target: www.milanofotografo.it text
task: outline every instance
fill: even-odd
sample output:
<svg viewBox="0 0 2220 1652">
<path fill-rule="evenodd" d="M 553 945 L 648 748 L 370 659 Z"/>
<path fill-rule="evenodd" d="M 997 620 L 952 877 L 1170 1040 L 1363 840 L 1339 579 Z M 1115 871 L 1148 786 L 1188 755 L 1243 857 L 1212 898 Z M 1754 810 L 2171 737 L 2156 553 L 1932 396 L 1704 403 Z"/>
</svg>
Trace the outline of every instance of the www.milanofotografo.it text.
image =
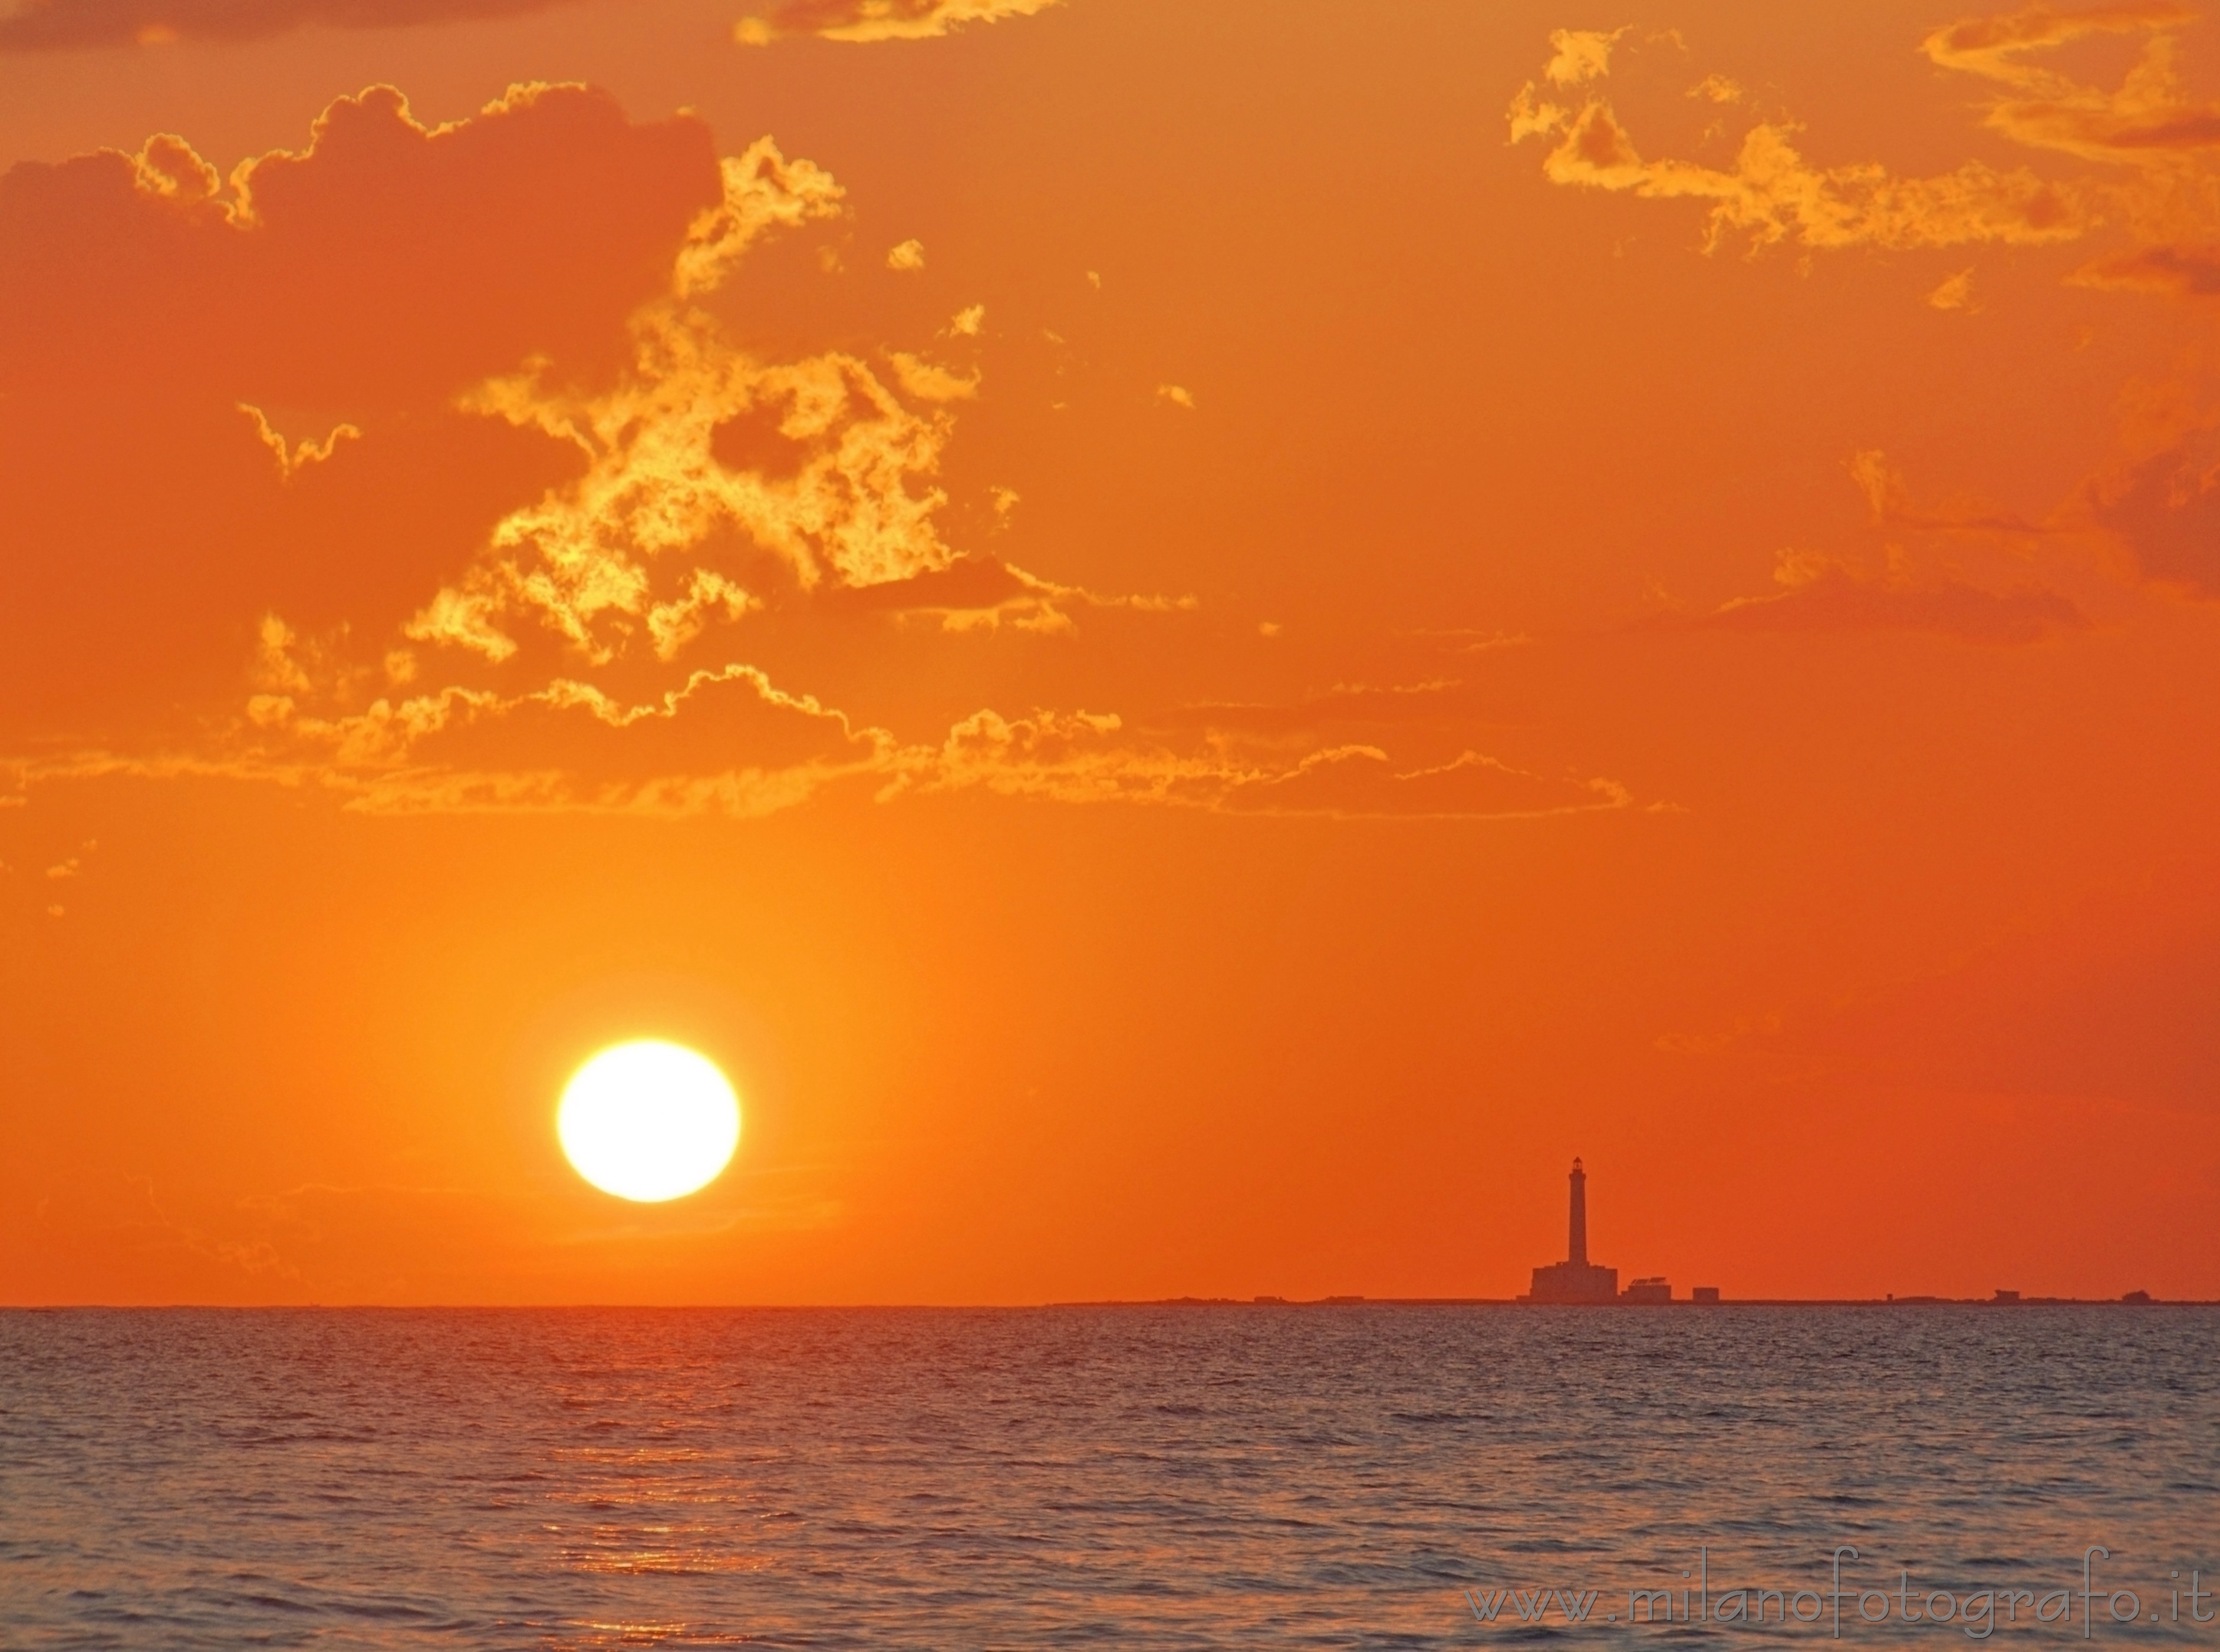
<svg viewBox="0 0 2220 1652">
<path fill-rule="evenodd" d="M 1463 1592 L 1473 1616 L 1482 1624 L 1517 1627 L 1564 1624 L 1629 1626 L 1706 1624 L 1724 1628 L 1799 1624 L 1840 1637 L 1846 1632 L 1889 1623 L 1953 1630 L 1980 1641 L 2003 1627 L 2068 1626 L 2085 1638 L 2140 1627 L 2212 1624 L 2220 1618 L 2215 1592 L 2202 1586 L 2203 1567 L 2168 1568 L 2164 1583 L 2102 1579 L 2098 1563 L 2112 1558 L 2109 1548 L 2091 1545 L 2082 1558 L 2080 1578 L 2060 1587 L 2040 1588 L 1986 1585 L 1930 1588 L 1902 1568 L 1893 1586 L 1871 1588 L 1850 1571 L 1861 1557 L 1855 1547 L 1844 1544 L 1833 1549 L 1831 1577 L 1826 1588 L 1725 1587 L 1713 1583 L 1706 1547 L 1679 1587 L 1627 1588 L 1623 1611 L 1612 1594 L 1595 1587 L 1475 1587 Z"/>
</svg>

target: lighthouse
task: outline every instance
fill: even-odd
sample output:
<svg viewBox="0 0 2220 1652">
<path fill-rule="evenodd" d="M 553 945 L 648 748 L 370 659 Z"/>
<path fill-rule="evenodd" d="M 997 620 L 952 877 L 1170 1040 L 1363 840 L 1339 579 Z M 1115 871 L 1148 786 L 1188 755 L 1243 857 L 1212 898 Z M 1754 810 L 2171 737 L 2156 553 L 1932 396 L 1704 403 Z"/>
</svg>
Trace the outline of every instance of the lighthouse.
<svg viewBox="0 0 2220 1652">
<path fill-rule="evenodd" d="M 1575 1157 L 1570 1174 L 1568 1262 L 1569 1265 L 1585 1268 L 1587 1264 L 1586 1190 L 1586 1177 L 1581 1159 Z"/>
<path fill-rule="evenodd" d="M 1587 1254 L 1586 1175 L 1581 1159 L 1575 1158 L 1569 1175 L 1568 1232 L 1568 1257 L 1564 1262 L 1538 1266 L 1533 1269 L 1531 1292 L 1521 1300 L 1537 1303 L 1601 1303 L 1618 1300 L 1618 1269 L 1590 1263 Z"/>
</svg>

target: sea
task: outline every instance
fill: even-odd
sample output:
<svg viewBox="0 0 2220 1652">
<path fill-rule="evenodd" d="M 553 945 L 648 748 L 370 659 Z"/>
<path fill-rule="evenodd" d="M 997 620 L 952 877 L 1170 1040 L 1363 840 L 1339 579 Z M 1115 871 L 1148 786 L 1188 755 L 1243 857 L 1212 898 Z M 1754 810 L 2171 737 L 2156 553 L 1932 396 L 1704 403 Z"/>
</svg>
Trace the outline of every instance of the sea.
<svg viewBox="0 0 2220 1652">
<path fill-rule="evenodd" d="M 1726 1646 L 1765 1641 L 2219 1647 L 2220 1499 L 2220 1309 L 2161 1306 L 1571 1308 L 1350 1304 L 875 1310 L 25 1311 L 0 1312 L 0 1645 L 9 1649 L 799 1648 L 1478 1648 L 1505 1642 Z"/>
</svg>

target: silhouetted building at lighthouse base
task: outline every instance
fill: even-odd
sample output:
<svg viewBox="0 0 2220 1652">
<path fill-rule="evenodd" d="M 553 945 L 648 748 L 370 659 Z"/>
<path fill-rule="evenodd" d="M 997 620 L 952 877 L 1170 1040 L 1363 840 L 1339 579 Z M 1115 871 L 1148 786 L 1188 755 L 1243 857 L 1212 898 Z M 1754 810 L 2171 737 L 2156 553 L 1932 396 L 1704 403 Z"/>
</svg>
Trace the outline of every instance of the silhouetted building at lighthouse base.
<svg viewBox="0 0 2220 1652">
<path fill-rule="evenodd" d="M 1536 1303 L 1607 1303 L 1618 1300 L 1618 1270 L 1614 1268 L 1568 1261 L 1534 1268 L 1531 1291 L 1526 1300 Z"/>
</svg>

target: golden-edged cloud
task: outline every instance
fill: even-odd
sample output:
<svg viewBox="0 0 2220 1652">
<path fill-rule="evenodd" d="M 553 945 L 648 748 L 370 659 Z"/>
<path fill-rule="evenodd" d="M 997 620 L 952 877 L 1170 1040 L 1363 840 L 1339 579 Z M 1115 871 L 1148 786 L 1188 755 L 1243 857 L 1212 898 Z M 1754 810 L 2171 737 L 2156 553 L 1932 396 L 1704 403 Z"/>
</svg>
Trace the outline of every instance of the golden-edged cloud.
<svg viewBox="0 0 2220 1652">
<path fill-rule="evenodd" d="M 1069 629 L 1074 607 L 1169 611 L 1175 600 L 1102 595 L 954 550 L 941 534 L 936 516 L 948 498 L 933 480 L 955 424 L 951 406 L 980 395 L 982 376 L 911 351 L 889 350 L 876 361 L 839 351 L 778 364 L 733 346 L 705 299 L 760 234 L 839 215 L 842 190 L 807 160 L 789 162 L 767 139 L 724 166 L 725 203 L 698 218 L 678 256 L 671 293 L 633 316 L 633 358 L 614 384 L 581 391 L 542 364 L 477 387 L 461 405 L 577 446 L 584 473 L 498 522 L 472 568 L 434 595 L 405 627 L 411 641 L 465 650 L 498 664 L 517 652 L 519 623 L 548 629 L 589 664 L 606 664 L 644 643 L 667 663 L 714 624 L 789 597 L 850 596 L 849 609 L 935 614 L 951 630 L 1015 623 L 1020 629 Z"/>
<path fill-rule="evenodd" d="M 1538 776 L 1496 762 L 1431 723 L 1336 743 L 1232 719 L 1142 719 L 1102 707 L 949 710 L 932 693 L 934 651 L 1072 649 L 1088 625 L 1191 627 L 1192 598 L 1099 591 L 1032 572 L 951 538 L 941 464 L 963 412 L 990 392 L 982 308 L 968 308 L 929 340 L 774 349 L 750 310 L 764 290 L 734 280 L 776 238 L 836 244 L 849 215 L 840 184 L 767 138 L 720 160 L 691 119 L 636 128 L 601 93 L 520 87 L 468 121 L 427 127 L 390 87 L 333 103 L 302 149 L 258 157 L 225 174 L 179 139 L 0 178 L 0 475 L 50 565 L 0 570 L 25 684 L 53 689 L 57 657 L 84 675 L 66 715 L 19 695 L 6 729 L 26 785 L 106 776 L 216 777 L 321 789 L 359 810 L 762 815 L 842 789 L 884 801 L 944 793 L 1287 814 L 1519 816 L 1625 806 L 1611 782 Z M 821 689 L 825 662 L 880 646 L 920 680 L 885 684 L 870 716 Z M 980 513 L 1005 521 L 1018 495 L 995 486 Z M 801 279 L 837 283 L 838 262 L 802 258 Z M 111 486 L 118 454 L 137 455 L 134 486 Z M 1434 755 L 1391 756 L 1408 733 Z"/>
<path fill-rule="evenodd" d="M 521 617 L 551 627 L 591 661 L 606 663 L 645 631 L 666 660 L 697 631 L 704 592 L 735 615 L 749 604 L 740 584 L 695 561 L 674 580 L 656 578 L 657 560 L 700 549 L 727 532 L 742 550 L 769 552 L 796 588 L 883 583 L 946 567 L 954 557 L 932 520 L 946 496 L 929 483 L 951 428 L 944 411 L 908 408 L 863 358 L 838 352 L 789 364 L 765 363 L 729 344 L 714 317 L 688 302 L 708 292 L 758 234 L 838 212 L 840 190 L 808 162 L 789 165 L 767 140 L 725 168 L 726 202 L 698 220 L 678 260 L 670 298 L 648 305 L 633 319 L 633 359 L 614 388 L 582 391 L 556 378 L 548 363 L 486 383 L 464 398 L 465 408 L 574 444 L 585 459 L 585 475 L 497 524 L 483 558 L 459 582 L 441 590 L 408 626 L 412 639 L 470 649 L 498 662 L 516 651 L 507 627 Z M 720 437 L 737 428 L 757 439 L 741 449 Z"/>
<path fill-rule="evenodd" d="M 1032 15 L 1057 3 L 1058 0 L 775 0 L 773 3 L 747 16 L 735 26 L 734 38 L 743 45 L 762 45 L 782 37 L 810 35 L 833 41 L 859 43 L 939 37 L 963 25 Z"/>
<path fill-rule="evenodd" d="M 1503 820 L 1625 809 L 1634 802 L 1627 789 L 1607 778 L 1543 777 L 1468 750 L 1442 764 L 1401 765 L 1376 745 L 1344 745 L 1312 750 L 1293 758 L 1215 741 L 1184 746 L 1129 738 L 1120 718 L 1107 714 L 1038 713 L 1015 720 L 984 711 L 956 725 L 941 747 L 902 776 L 899 785 L 927 792 L 979 789 L 1005 795 L 1075 803 L 1144 803 L 1231 813 L 1386 819 L 1446 818 Z"/>
<path fill-rule="evenodd" d="M 1796 146 L 1794 122 L 1760 119 L 1746 131 L 1730 165 L 1717 167 L 1690 160 L 1644 156 L 1601 90 L 1618 34 L 1559 29 L 1550 36 L 1556 52 L 1540 78 L 1522 87 L 1506 112 L 1512 140 L 1548 141 L 1543 171 L 1554 183 L 1657 199 L 1686 199 L 1707 204 L 1707 246 L 1739 233 L 1758 246 L 1785 243 L 1816 248 L 1942 246 L 1987 242 L 2036 244 L 2075 239 L 2086 231 L 2095 209 L 2080 190 L 2041 178 L 2024 168 L 2004 172 L 1976 160 L 1940 177 L 1905 179 L 1873 163 L 1823 169 L 1807 161 Z"/>
<path fill-rule="evenodd" d="M 2030 150 L 2096 165 L 2098 171 L 2057 177 L 1969 159 L 1951 171 L 1927 177 L 1903 177 L 1874 162 L 1824 168 L 1807 160 L 1797 145 L 1798 123 L 1785 118 L 1755 119 L 1727 165 L 1644 154 L 1605 94 L 1614 47 L 1626 32 L 1556 31 L 1553 57 L 1513 99 L 1507 114 L 1512 141 L 1544 141 L 1543 174 L 1559 184 L 1707 204 L 1707 245 L 1740 234 L 1755 246 L 1786 244 L 1816 249 L 2045 245 L 2078 240 L 2105 228 L 2123 228 L 2140 245 L 2138 252 L 2107 256 L 2083 274 L 2091 283 L 2196 291 L 2203 251 L 2220 232 L 2220 107 L 2190 97 L 2176 69 L 2176 34 L 2198 14 L 2173 0 L 2119 0 L 2071 11 L 2041 4 L 1951 24 L 1929 34 L 1922 47 L 1934 64 L 2000 88 L 1983 110 L 1987 128 Z M 2136 59 L 2115 85 L 2089 84 L 2055 66 L 2042 55 L 2099 34 L 2142 37 Z M 1937 307 L 1966 309 L 1962 290 L 1945 286 Z"/>
</svg>

